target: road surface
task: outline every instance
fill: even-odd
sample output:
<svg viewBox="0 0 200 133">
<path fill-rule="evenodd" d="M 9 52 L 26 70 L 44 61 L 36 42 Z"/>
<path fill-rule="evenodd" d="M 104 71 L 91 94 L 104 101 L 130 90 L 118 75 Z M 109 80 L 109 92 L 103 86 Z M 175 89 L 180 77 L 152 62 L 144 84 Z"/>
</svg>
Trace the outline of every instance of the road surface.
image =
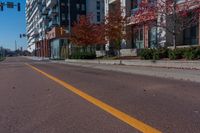
<svg viewBox="0 0 200 133">
<path fill-rule="evenodd" d="M 0 133 L 140 133 L 146 130 L 150 133 L 156 133 L 160 132 L 165 133 L 200 133 L 200 84 L 193 82 L 147 76 L 146 76 L 87 68 L 76 66 L 52 63 L 47 61 L 35 61 L 21 57 L 11 57 L 0 63 Z"/>
</svg>

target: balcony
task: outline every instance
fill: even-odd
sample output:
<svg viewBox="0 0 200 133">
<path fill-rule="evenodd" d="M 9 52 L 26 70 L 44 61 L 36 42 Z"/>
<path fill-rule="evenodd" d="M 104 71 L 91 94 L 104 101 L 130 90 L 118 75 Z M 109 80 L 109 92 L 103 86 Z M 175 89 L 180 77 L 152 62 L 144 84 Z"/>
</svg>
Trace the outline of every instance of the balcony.
<svg viewBox="0 0 200 133">
<path fill-rule="evenodd" d="M 39 33 L 38 29 L 34 29 L 32 33 L 33 37 L 35 35 L 36 37 Z"/>
<path fill-rule="evenodd" d="M 55 9 L 51 9 L 48 14 L 50 18 L 51 17 L 52 18 L 58 15 L 59 13 L 57 8 Z"/>
<path fill-rule="evenodd" d="M 48 25 L 48 24 L 50 20 L 48 17 L 44 17 L 43 20 L 44 24 L 47 25 Z"/>
<path fill-rule="evenodd" d="M 46 0 L 42 0 L 42 4 L 45 5 L 46 5 Z"/>
<path fill-rule="evenodd" d="M 50 7 L 51 8 L 57 4 L 57 0 L 47 0 L 47 7 Z"/>
<path fill-rule="evenodd" d="M 48 15 L 49 9 L 45 6 L 43 6 L 42 11 L 42 15 Z"/>
<path fill-rule="evenodd" d="M 53 27 L 58 25 L 58 22 L 55 20 L 53 20 L 49 22 L 49 27 Z"/>
</svg>

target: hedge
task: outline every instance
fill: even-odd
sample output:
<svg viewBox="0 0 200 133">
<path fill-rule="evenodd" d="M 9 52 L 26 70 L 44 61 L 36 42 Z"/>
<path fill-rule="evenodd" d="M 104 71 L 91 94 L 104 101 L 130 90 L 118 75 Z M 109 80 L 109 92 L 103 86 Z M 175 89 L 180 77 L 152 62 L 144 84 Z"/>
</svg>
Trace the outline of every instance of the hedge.
<svg viewBox="0 0 200 133">
<path fill-rule="evenodd" d="M 95 59 L 96 57 L 96 53 L 94 52 L 74 52 L 76 53 L 72 53 L 72 56 L 71 54 L 70 59 Z"/>
<path fill-rule="evenodd" d="M 6 60 L 5 59 L 5 57 L 0 57 L 0 61 Z"/>
<path fill-rule="evenodd" d="M 154 49 L 147 49 L 147 48 L 140 50 L 139 55 L 141 59 L 148 60 L 157 60 L 165 58 L 169 58 L 171 60 L 181 59 L 194 60 L 200 59 L 200 47 L 193 47 L 189 48 L 182 48 L 172 49 L 174 50 L 166 48 Z"/>
</svg>

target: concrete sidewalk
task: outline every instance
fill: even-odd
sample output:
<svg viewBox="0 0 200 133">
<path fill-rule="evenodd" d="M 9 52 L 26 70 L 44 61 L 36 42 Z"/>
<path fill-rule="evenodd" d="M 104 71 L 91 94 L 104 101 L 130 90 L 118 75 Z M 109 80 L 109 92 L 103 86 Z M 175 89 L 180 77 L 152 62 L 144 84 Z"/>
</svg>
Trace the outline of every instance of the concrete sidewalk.
<svg viewBox="0 0 200 133">
<path fill-rule="evenodd" d="M 38 61 L 50 60 L 50 59 L 46 57 L 42 57 L 30 56 L 22 56 L 25 58 L 33 60 Z"/>
<path fill-rule="evenodd" d="M 187 81 L 198 82 L 200 83 L 200 61 L 155 61 L 157 62 L 138 60 L 121 60 L 123 61 L 117 60 L 64 60 L 60 61 L 50 60 L 51 63 L 55 63 L 71 65 L 84 67 L 89 68 L 104 70 L 122 72 L 126 73 L 144 75 L 156 77 L 172 79 L 183 80 Z M 45 61 L 48 59 L 44 58 L 32 57 L 28 57 L 29 59 L 41 61 Z"/>
<path fill-rule="evenodd" d="M 75 63 L 64 61 L 52 61 L 53 63 L 57 63 L 71 65 L 84 67 L 96 69 L 112 71 L 123 72 L 131 74 L 137 74 L 142 75 L 153 76 L 152 79 L 154 76 L 157 77 L 173 79 L 189 81 L 196 82 L 200 82 L 200 70 L 196 69 L 185 69 L 167 68 L 160 67 L 134 66 L 120 65 L 102 64 L 92 63 L 74 62 Z"/>
<path fill-rule="evenodd" d="M 118 65 L 135 66 L 153 67 L 165 68 L 169 68 L 186 69 L 195 69 L 200 70 L 200 60 L 191 61 L 181 60 L 158 60 L 154 61 L 150 60 L 97 60 L 99 59 L 93 60 L 83 60 L 71 59 L 67 59 L 64 61 L 62 60 L 61 62 L 72 63 L 76 63 L 95 64 L 101 64 Z M 50 60 L 49 58 L 41 57 L 35 57 L 27 56 L 26 58 L 33 60 L 44 61 Z M 58 61 L 60 62 L 59 60 L 56 61 Z"/>
<path fill-rule="evenodd" d="M 156 67 L 172 68 L 187 69 L 196 69 L 200 70 L 200 60 L 192 61 L 180 60 L 176 61 L 178 60 L 158 60 L 154 61 L 150 60 L 80 60 L 66 59 L 68 60 L 64 60 L 68 63 L 83 63 L 98 64 L 102 64 L 119 65 L 135 66 L 139 66 Z"/>
</svg>

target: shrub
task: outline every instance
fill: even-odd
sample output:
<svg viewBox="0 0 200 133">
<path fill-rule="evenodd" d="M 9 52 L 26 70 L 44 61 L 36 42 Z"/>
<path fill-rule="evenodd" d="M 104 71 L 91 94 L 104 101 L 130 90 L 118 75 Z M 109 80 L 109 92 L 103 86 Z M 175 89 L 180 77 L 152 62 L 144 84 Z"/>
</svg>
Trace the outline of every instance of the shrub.
<svg viewBox="0 0 200 133">
<path fill-rule="evenodd" d="M 157 49 L 152 49 L 152 55 L 153 53 L 152 59 L 155 60 L 159 60 L 160 58 L 160 51 Z"/>
<path fill-rule="evenodd" d="M 186 48 L 184 53 L 184 57 L 189 60 L 199 59 L 200 57 L 200 47 L 195 47 L 191 48 Z"/>
<path fill-rule="evenodd" d="M 141 50 L 139 56 L 140 54 L 141 59 L 150 60 L 158 60 L 162 58 L 167 58 L 168 56 L 168 50 L 163 48 L 161 49 L 143 49 Z"/>
<path fill-rule="evenodd" d="M 190 48 L 181 48 L 173 49 L 175 50 L 165 48 L 155 49 L 150 49 L 144 48 L 146 49 L 141 49 L 139 52 L 139 57 L 140 55 L 141 59 L 150 60 L 158 60 L 164 58 L 170 58 L 168 59 L 173 60 L 185 58 L 189 60 L 200 59 L 200 47 L 194 47 Z"/>
<path fill-rule="evenodd" d="M 168 52 L 168 56 L 170 60 L 182 59 L 184 54 L 184 49 L 176 49 L 172 50 L 169 50 Z"/>
<path fill-rule="evenodd" d="M 161 48 L 157 50 L 159 50 L 159 55 L 160 59 L 164 58 L 168 58 L 168 55 L 169 49 L 165 48 Z"/>
<path fill-rule="evenodd" d="M 73 53 L 70 57 L 70 59 L 95 59 L 96 57 L 96 56 L 95 52 L 75 52 L 77 53 Z"/>
<path fill-rule="evenodd" d="M 0 57 L 0 61 L 6 60 L 5 59 L 5 57 Z"/>
<path fill-rule="evenodd" d="M 189 59 L 187 60 L 191 60 L 195 59 L 195 53 L 194 49 L 190 48 L 186 48 L 184 54 L 184 58 Z"/>
<path fill-rule="evenodd" d="M 150 49 L 144 48 L 146 49 L 141 49 L 139 53 L 139 55 L 141 58 L 142 59 L 149 60 L 153 58 L 152 49 Z"/>
<path fill-rule="evenodd" d="M 196 55 L 197 59 L 200 59 L 200 47 L 197 47 L 196 50 Z"/>
</svg>

